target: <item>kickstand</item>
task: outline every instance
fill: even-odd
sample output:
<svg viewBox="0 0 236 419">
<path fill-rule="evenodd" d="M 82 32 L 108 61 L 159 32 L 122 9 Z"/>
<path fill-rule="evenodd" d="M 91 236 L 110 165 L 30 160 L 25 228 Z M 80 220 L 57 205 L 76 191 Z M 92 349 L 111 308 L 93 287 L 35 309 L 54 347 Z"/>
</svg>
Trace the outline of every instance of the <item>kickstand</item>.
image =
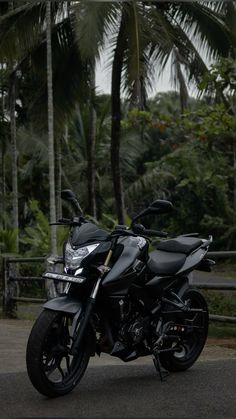
<svg viewBox="0 0 236 419">
<path fill-rule="evenodd" d="M 158 351 L 154 351 L 153 355 L 153 359 L 154 365 L 158 373 L 159 373 L 160 379 L 163 382 L 169 374 L 169 372 L 161 368 L 161 365 L 159 357 L 159 353 Z"/>
</svg>

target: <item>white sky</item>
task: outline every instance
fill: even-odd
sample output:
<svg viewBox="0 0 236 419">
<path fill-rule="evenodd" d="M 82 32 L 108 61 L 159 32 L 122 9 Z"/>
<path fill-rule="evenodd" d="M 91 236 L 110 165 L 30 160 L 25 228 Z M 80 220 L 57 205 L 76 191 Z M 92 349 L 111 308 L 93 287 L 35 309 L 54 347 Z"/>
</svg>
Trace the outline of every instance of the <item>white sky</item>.
<svg viewBox="0 0 236 419">
<path fill-rule="evenodd" d="M 107 62 L 104 56 L 102 56 L 100 61 L 101 62 L 97 63 L 96 80 L 97 91 L 100 93 L 110 93 L 111 85 L 111 68 L 108 68 Z M 166 69 L 162 76 L 153 83 L 153 90 L 154 91 L 150 92 L 150 96 L 154 96 L 155 94 L 159 92 L 164 91 L 174 90 L 174 86 L 171 86 L 170 79 L 170 65 L 167 65 Z"/>
</svg>

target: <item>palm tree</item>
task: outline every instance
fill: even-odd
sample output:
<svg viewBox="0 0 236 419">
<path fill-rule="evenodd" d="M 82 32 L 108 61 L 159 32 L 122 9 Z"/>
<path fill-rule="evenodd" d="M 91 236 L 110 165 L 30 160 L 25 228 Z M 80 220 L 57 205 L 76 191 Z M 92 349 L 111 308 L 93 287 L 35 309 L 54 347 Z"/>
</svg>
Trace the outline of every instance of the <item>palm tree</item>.
<svg viewBox="0 0 236 419">
<path fill-rule="evenodd" d="M 19 226 L 18 203 L 18 166 L 17 162 L 18 158 L 17 146 L 16 137 L 16 118 L 15 114 L 16 94 L 16 74 L 13 69 L 13 72 L 10 77 L 10 84 L 9 82 L 10 89 L 9 93 L 10 105 L 10 116 L 11 138 L 12 164 L 12 184 L 13 206 L 13 228 L 17 231 L 16 238 L 16 251 L 18 254 L 19 248 L 19 241 L 18 232 Z"/>
<path fill-rule="evenodd" d="M 127 24 L 125 13 L 123 9 L 114 55 L 112 69 L 112 84 L 111 88 L 112 104 L 112 116 L 111 139 L 111 164 L 115 198 L 116 200 L 118 221 L 120 224 L 124 224 L 125 213 L 124 198 L 122 180 L 120 165 L 120 148 L 121 126 L 121 82 L 123 63 L 123 57 L 127 42 L 125 31 L 125 28 Z"/>
<path fill-rule="evenodd" d="M 9 105 L 10 123 L 11 141 L 12 163 L 12 197 L 13 219 L 13 227 L 16 232 L 16 243 L 15 247 L 17 254 L 19 250 L 19 237 L 18 235 L 19 223 L 18 194 L 18 166 L 17 161 L 18 159 L 16 135 L 16 117 L 15 113 L 16 113 L 15 109 L 16 103 L 16 90 L 17 76 L 14 70 L 14 63 L 11 59 L 9 63 L 10 65 L 9 90 Z M 14 2 L 9 2 L 9 11 L 14 13 Z"/>
<path fill-rule="evenodd" d="M 61 199 L 62 181 L 62 156 L 61 151 L 62 147 L 63 135 L 59 134 L 58 135 L 55 142 L 55 175 L 56 173 L 55 180 L 55 189 L 56 209 L 56 219 L 58 219 L 62 218 L 62 203 Z"/>
<path fill-rule="evenodd" d="M 6 63 L 0 65 L 0 71 L 1 77 L 0 75 L 1 89 L 1 109 L 0 132 L 0 145 L 1 143 L 0 151 L 1 171 L 0 175 L 1 193 L 1 216 L 0 218 L 1 222 L 1 226 L 4 230 L 5 226 L 5 222 L 4 218 L 5 210 L 6 188 L 6 173 L 5 156 L 7 147 L 8 131 L 8 122 L 6 117 L 5 100 L 5 96 L 7 92 L 7 85 L 6 81 L 7 75 Z"/>
<path fill-rule="evenodd" d="M 96 187 L 95 183 L 96 179 L 95 154 L 96 138 L 96 119 L 97 119 L 95 107 L 95 62 L 92 62 L 90 72 L 90 87 L 89 110 L 89 121 L 90 125 L 89 130 L 87 141 L 87 154 L 88 164 L 87 168 L 88 184 L 88 204 L 89 212 L 95 219 L 97 218 L 96 197 Z"/>
<path fill-rule="evenodd" d="M 52 61 L 52 55 L 51 32 L 51 1 L 47 0 L 46 7 L 46 23 L 47 57 L 47 76 L 48 98 L 48 148 L 49 170 L 49 177 L 50 199 L 50 212 L 51 234 L 50 240 L 51 242 L 51 254 L 56 256 L 57 250 L 56 225 L 52 224 L 56 222 L 56 211 L 55 188 L 55 164 L 54 141 L 54 121 L 53 100 Z M 47 294 L 52 298 L 56 296 L 55 285 L 53 281 L 47 279 Z"/>
<path fill-rule="evenodd" d="M 53 95 L 52 72 L 52 56 L 51 33 L 51 2 L 47 0 L 46 12 L 47 32 L 47 72 L 48 94 L 48 143 L 49 165 L 49 175 L 50 197 L 50 222 L 55 224 L 56 220 L 56 213 L 55 190 L 55 165 L 54 142 L 54 130 L 53 107 Z M 51 224 L 51 253 L 55 255 L 57 246 L 56 241 L 56 226 Z"/>
</svg>

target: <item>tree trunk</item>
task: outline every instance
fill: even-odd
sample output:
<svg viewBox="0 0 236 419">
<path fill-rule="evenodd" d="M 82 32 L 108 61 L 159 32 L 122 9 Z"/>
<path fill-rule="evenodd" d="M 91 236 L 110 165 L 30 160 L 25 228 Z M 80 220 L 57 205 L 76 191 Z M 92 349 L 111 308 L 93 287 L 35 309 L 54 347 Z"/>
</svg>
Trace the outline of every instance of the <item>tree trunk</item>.
<svg viewBox="0 0 236 419">
<path fill-rule="evenodd" d="M 56 216 L 55 193 L 55 166 L 54 143 L 54 130 L 53 107 L 53 95 L 52 72 L 52 59 L 51 36 L 51 2 L 47 0 L 46 14 L 47 12 L 47 72 L 48 94 L 48 143 L 49 165 L 49 173 L 50 195 L 50 222 L 53 223 L 56 221 Z M 55 226 L 51 226 L 51 250 L 53 254 L 56 254 L 56 230 Z"/>
<path fill-rule="evenodd" d="M 1 168 L 2 166 L 1 173 L 1 179 L 2 177 L 1 186 L 1 211 L 2 219 L 1 217 L 2 222 L 1 224 L 1 228 L 5 229 L 6 228 L 5 215 L 5 207 L 6 189 L 6 172 L 5 165 L 4 150 L 4 146 L 1 151 Z"/>
<path fill-rule="evenodd" d="M 61 182 L 62 175 L 62 171 L 61 162 L 62 158 L 61 153 L 61 138 L 59 135 L 55 142 L 55 147 L 56 151 L 55 156 L 56 156 L 55 163 L 55 171 L 56 175 L 55 179 L 56 187 L 56 216 L 57 220 L 61 218 L 62 218 L 62 207 L 61 194 L 61 190 L 62 180 Z"/>
<path fill-rule="evenodd" d="M 49 176 L 50 198 L 50 223 L 56 223 L 56 213 L 55 190 L 55 166 L 54 143 L 54 130 L 53 107 L 53 95 L 52 72 L 52 57 L 51 34 L 51 2 L 47 0 L 46 7 L 46 16 L 47 26 L 46 30 L 47 44 L 47 75 L 48 97 L 48 146 L 49 168 Z M 57 251 L 56 232 L 56 226 L 51 226 L 51 254 L 56 255 Z M 52 298 L 56 296 L 56 292 L 54 282 L 49 280 L 46 285 L 48 298 Z"/>
<path fill-rule="evenodd" d="M 14 65 L 12 61 L 10 64 L 9 93 L 10 117 L 11 146 L 12 162 L 12 192 L 13 198 L 12 196 L 13 214 L 13 228 L 17 230 L 16 241 L 15 246 L 17 254 L 19 250 L 19 239 L 18 232 L 19 228 L 18 195 L 18 179 L 17 156 L 16 130 L 15 106 L 16 102 L 16 73 L 14 70 Z M 14 2 L 9 2 L 9 10 L 13 11 L 14 7 Z"/>
<path fill-rule="evenodd" d="M 18 232 L 19 228 L 18 207 L 18 177 L 17 158 L 17 154 L 16 131 L 16 120 L 15 113 L 16 91 L 16 73 L 13 71 L 10 78 L 10 119 L 11 141 L 12 167 L 12 184 L 13 206 L 13 228 L 17 230 L 16 241 L 16 254 L 19 250 L 19 239 Z M 13 70 L 13 65 L 11 69 Z"/>
<path fill-rule="evenodd" d="M 1 108 L 2 120 L 4 123 L 5 109 L 5 100 L 4 93 L 5 95 L 4 84 L 4 64 L 0 64 L 1 76 Z"/>
<path fill-rule="evenodd" d="M 123 63 L 123 54 L 126 46 L 125 23 L 124 15 L 123 13 L 121 20 L 114 56 L 112 70 L 112 84 L 111 91 L 112 113 L 111 142 L 111 166 L 115 199 L 118 221 L 120 224 L 124 224 L 125 213 L 123 188 L 120 164 L 120 144 L 121 122 L 121 100 L 120 96 L 121 84 L 121 79 Z"/>
<path fill-rule="evenodd" d="M 234 171 L 233 182 L 233 199 L 234 209 L 236 209 L 236 174 L 235 176 L 236 170 L 236 141 L 234 138 L 233 143 L 233 167 Z"/>
<path fill-rule="evenodd" d="M 90 74 L 90 92 L 89 115 L 89 131 L 87 141 L 87 157 L 88 165 L 87 169 L 88 183 L 88 203 L 89 213 L 95 218 L 97 218 L 96 199 L 96 189 L 95 180 L 96 178 L 95 159 L 96 131 L 96 111 L 94 106 L 95 92 L 95 63 L 93 63 L 91 67 Z"/>
<path fill-rule="evenodd" d="M 4 215 L 5 213 L 5 191 L 6 187 L 5 174 L 5 162 L 4 158 L 5 150 L 5 131 L 4 129 L 5 115 L 4 88 L 4 83 L 3 72 L 4 67 L 1 63 L 0 65 L 1 73 L 1 117 L 2 125 L 4 132 L 4 140 L 2 141 L 1 148 L 1 158 L 0 156 L 1 162 L 1 204 L 0 202 L 1 208 L 0 206 L 1 215 L 0 220 L 1 218 L 1 228 L 4 229 L 5 227 Z"/>
<path fill-rule="evenodd" d="M 183 74 L 181 66 L 182 58 L 178 48 L 175 47 L 173 52 L 175 57 L 175 61 L 174 64 L 176 68 L 177 77 L 179 86 L 180 104 L 181 115 L 183 115 L 187 108 L 188 108 L 188 104 L 189 98 L 187 86 L 185 80 L 185 78 Z"/>
</svg>

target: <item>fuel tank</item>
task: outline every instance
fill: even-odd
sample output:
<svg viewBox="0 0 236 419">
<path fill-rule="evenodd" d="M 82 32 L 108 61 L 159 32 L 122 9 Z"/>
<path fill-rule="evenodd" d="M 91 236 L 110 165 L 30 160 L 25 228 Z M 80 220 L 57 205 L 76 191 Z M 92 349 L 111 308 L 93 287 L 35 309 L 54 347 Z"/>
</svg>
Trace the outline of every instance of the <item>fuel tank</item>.
<svg viewBox="0 0 236 419">
<path fill-rule="evenodd" d="M 102 285 L 104 289 L 110 293 L 119 292 L 127 292 L 130 286 L 137 276 L 139 272 L 138 266 L 140 267 L 139 259 L 142 255 L 146 248 L 147 244 L 145 239 L 141 237 L 125 237 L 118 240 L 118 244 L 123 246 L 123 249 L 118 260 L 114 264 L 110 272 L 106 276 L 103 281 Z"/>
</svg>

